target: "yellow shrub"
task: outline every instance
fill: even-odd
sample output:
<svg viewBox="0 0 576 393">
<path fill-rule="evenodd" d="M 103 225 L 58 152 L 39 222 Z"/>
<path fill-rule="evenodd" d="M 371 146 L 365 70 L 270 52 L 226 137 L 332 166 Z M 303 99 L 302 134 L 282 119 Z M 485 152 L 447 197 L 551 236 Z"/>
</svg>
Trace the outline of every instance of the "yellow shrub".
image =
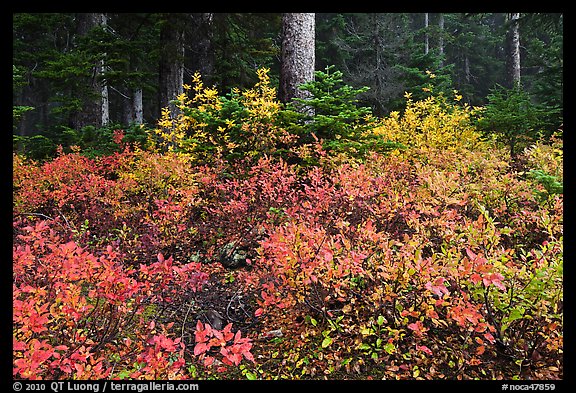
<svg viewBox="0 0 576 393">
<path fill-rule="evenodd" d="M 270 86 L 270 78 L 268 75 L 269 69 L 265 68 L 257 69 L 257 73 L 259 81 L 255 84 L 254 88 L 242 92 L 241 102 L 247 110 L 251 119 L 260 121 L 269 122 L 273 120 L 280 109 L 280 103 L 277 99 L 276 94 L 276 90 Z"/>
<path fill-rule="evenodd" d="M 550 144 L 539 141 L 528 147 L 524 151 L 524 155 L 527 161 L 528 166 L 532 169 L 537 169 L 549 174 L 557 177 L 561 182 L 563 178 L 563 140 L 561 139 L 553 138 Z"/>
<path fill-rule="evenodd" d="M 215 142 L 205 128 L 208 124 L 198 119 L 199 116 L 193 116 L 190 109 L 195 108 L 197 113 L 209 113 L 219 111 L 222 107 L 221 99 L 218 95 L 217 90 L 212 88 L 205 88 L 202 81 L 199 73 L 194 73 L 192 80 L 194 86 L 183 84 L 185 92 L 177 97 L 177 104 L 178 112 L 174 115 L 167 107 L 162 109 L 162 115 L 158 122 L 158 127 L 149 134 L 149 145 L 152 150 L 170 151 L 179 150 L 193 151 L 195 147 L 203 144 Z M 189 97 L 189 90 L 194 90 L 194 95 Z"/>
<path fill-rule="evenodd" d="M 477 109 L 471 107 L 467 104 L 460 105 L 461 96 L 455 92 L 455 104 L 449 104 L 443 96 L 431 96 L 421 101 L 413 101 L 409 92 L 405 94 L 407 101 L 405 113 L 393 112 L 387 117 L 380 120 L 371 131 L 388 140 L 401 143 L 410 148 L 417 149 L 441 149 L 454 150 L 479 148 L 482 144 L 480 139 L 481 134 L 475 130 L 471 120 Z"/>
<path fill-rule="evenodd" d="M 219 96 L 217 89 L 204 87 L 200 74 L 196 73 L 192 78 L 193 86 L 184 85 L 185 92 L 177 98 L 178 113 L 172 114 L 168 108 L 164 109 L 157 128 L 149 136 L 152 149 L 164 151 L 181 151 L 189 153 L 193 159 L 210 160 L 229 157 L 233 155 L 239 156 L 246 155 L 252 156 L 274 152 L 278 144 L 289 144 L 294 138 L 286 131 L 276 126 L 275 121 L 282 106 L 276 97 L 276 89 L 270 86 L 269 69 L 263 68 L 257 71 L 258 81 L 253 88 L 241 91 L 235 88 L 230 96 L 226 97 Z"/>
</svg>

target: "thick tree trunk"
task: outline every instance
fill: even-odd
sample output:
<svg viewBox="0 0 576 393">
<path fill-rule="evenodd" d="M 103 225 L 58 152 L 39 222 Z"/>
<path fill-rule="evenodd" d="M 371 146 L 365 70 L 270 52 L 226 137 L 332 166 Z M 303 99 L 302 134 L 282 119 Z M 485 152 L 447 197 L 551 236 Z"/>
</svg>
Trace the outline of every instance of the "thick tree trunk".
<svg viewBox="0 0 576 393">
<path fill-rule="evenodd" d="M 520 37 L 518 21 L 520 14 L 518 13 L 512 13 L 508 15 L 509 25 L 507 36 L 507 60 L 506 64 L 507 68 L 507 83 L 509 88 L 512 88 L 520 84 L 521 73 L 520 50 Z"/>
<path fill-rule="evenodd" d="M 184 47 L 186 14 L 167 14 L 166 18 L 161 28 L 160 37 L 160 53 L 161 51 L 159 70 L 159 98 L 160 111 L 167 106 L 174 117 L 178 112 L 178 108 L 170 102 L 183 92 L 184 62 L 184 57 L 185 47 Z"/>
<path fill-rule="evenodd" d="M 108 105 L 108 90 L 104 80 L 102 82 L 100 77 L 104 69 L 103 60 L 100 60 L 93 68 L 92 77 L 86 81 L 87 86 L 87 90 L 78 94 L 82 97 L 82 109 L 78 112 L 72 115 L 71 123 L 74 129 L 80 129 L 86 126 L 92 126 L 99 127 L 103 125 L 103 122 L 109 118 Z M 77 33 L 81 36 L 87 36 L 93 29 L 106 24 L 106 16 L 101 13 L 81 13 L 77 15 Z"/>
<path fill-rule="evenodd" d="M 282 51 L 279 98 L 283 102 L 288 102 L 295 98 L 306 98 L 306 92 L 298 89 L 298 85 L 314 80 L 315 62 L 315 13 L 284 13 L 282 19 Z"/>
<path fill-rule="evenodd" d="M 192 73 L 199 72 L 208 85 L 213 78 L 215 62 L 213 43 L 213 27 L 214 13 L 192 13 L 191 18 L 190 40 L 188 40 L 189 48 L 189 68 Z"/>
</svg>

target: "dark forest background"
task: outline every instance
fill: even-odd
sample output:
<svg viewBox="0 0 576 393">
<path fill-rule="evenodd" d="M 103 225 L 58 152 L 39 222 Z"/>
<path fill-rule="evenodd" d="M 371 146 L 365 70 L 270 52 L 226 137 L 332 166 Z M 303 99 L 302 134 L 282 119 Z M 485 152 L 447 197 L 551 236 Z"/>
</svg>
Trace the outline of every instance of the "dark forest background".
<svg viewBox="0 0 576 393">
<path fill-rule="evenodd" d="M 183 83 L 189 83 L 194 72 L 200 72 L 205 86 L 214 86 L 221 94 L 252 86 L 258 80 L 256 72 L 261 67 L 269 67 L 273 85 L 278 85 L 281 55 L 281 13 L 192 13 L 186 14 L 138 13 L 77 14 L 73 13 L 14 13 L 13 18 L 13 125 L 14 147 L 40 157 L 52 155 L 58 146 L 97 144 L 102 133 L 108 134 L 115 128 L 127 129 L 129 137 L 138 138 L 142 129 L 154 125 L 171 99 L 169 82 L 170 64 L 176 59 L 184 62 Z M 497 89 L 511 89 L 507 67 L 507 49 L 511 14 L 499 13 L 316 13 L 316 70 L 332 69 L 342 72 L 345 83 L 357 89 L 367 87 L 359 96 L 358 105 L 370 107 L 375 116 L 385 116 L 392 111 L 402 111 L 405 104 L 404 93 L 410 91 L 416 100 L 424 95 L 422 88 L 430 83 L 429 72 L 434 73 L 434 94 L 458 92 L 464 102 L 474 106 L 484 106 L 497 96 Z M 520 14 L 519 22 L 522 94 L 541 110 L 541 128 L 556 130 L 561 127 L 563 112 L 563 16 L 555 13 Z M 102 114 L 97 105 L 104 97 L 108 103 L 108 113 Z"/>
</svg>

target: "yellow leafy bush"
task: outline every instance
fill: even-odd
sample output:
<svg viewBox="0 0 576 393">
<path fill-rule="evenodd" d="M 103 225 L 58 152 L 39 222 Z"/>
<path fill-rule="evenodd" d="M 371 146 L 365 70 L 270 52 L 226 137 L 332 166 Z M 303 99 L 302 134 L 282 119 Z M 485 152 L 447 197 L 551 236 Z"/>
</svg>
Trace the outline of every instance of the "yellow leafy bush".
<svg viewBox="0 0 576 393">
<path fill-rule="evenodd" d="M 400 143 L 412 149 L 443 149 L 454 150 L 479 148 L 482 144 L 480 133 L 476 131 L 471 120 L 478 109 L 471 107 L 467 104 L 460 105 L 461 96 L 455 92 L 455 104 L 448 103 L 445 97 L 432 95 L 424 100 L 414 101 L 409 93 L 404 94 L 407 100 L 405 113 L 393 112 L 387 117 L 380 120 L 374 127 L 372 132 L 388 140 Z"/>
<path fill-rule="evenodd" d="M 205 88 L 202 81 L 199 73 L 194 73 L 192 80 L 194 87 L 184 83 L 184 92 L 176 98 L 178 111 L 177 113 L 172 113 L 168 107 L 162 109 L 161 117 L 158 122 L 158 127 L 149 134 L 149 145 L 152 150 L 168 151 L 181 150 L 189 151 L 194 149 L 196 146 L 210 142 L 215 143 L 205 129 L 208 124 L 202 120 L 198 114 L 206 114 L 219 111 L 222 107 L 221 100 L 216 89 L 210 88 Z M 194 94 L 190 97 L 190 90 L 193 90 Z M 190 111 L 191 107 L 195 109 L 194 113 Z"/>
<path fill-rule="evenodd" d="M 221 96 L 215 88 L 206 88 L 198 72 L 192 77 L 193 86 L 184 85 L 185 92 L 177 98 L 177 113 L 171 113 L 168 108 L 163 109 L 157 128 L 149 135 L 149 143 L 152 148 L 163 151 L 179 151 L 189 153 L 194 160 L 209 160 L 247 155 L 251 156 L 273 153 L 280 144 L 286 145 L 291 143 L 295 137 L 274 123 L 282 106 L 276 97 L 276 90 L 270 84 L 269 69 L 263 68 L 257 71 L 258 82 L 252 88 L 241 91 L 235 87 L 229 96 Z"/>
<path fill-rule="evenodd" d="M 563 178 L 563 139 L 553 138 L 550 144 L 539 141 L 528 147 L 524 151 L 524 156 L 527 162 L 528 167 L 532 169 L 536 169 L 557 177 L 561 182 Z"/>
<path fill-rule="evenodd" d="M 259 81 L 255 84 L 254 88 L 246 90 L 241 93 L 241 101 L 248 112 L 249 116 L 252 120 L 265 121 L 269 122 L 273 120 L 275 116 L 281 108 L 280 103 L 277 99 L 275 88 L 270 86 L 270 78 L 268 74 L 269 69 L 265 68 L 257 69 L 257 73 Z"/>
</svg>

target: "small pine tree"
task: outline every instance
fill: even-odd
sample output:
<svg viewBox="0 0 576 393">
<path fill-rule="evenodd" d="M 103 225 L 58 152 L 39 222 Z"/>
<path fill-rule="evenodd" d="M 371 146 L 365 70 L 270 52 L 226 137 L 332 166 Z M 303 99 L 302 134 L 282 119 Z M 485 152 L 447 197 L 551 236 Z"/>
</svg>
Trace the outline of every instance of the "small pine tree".
<svg viewBox="0 0 576 393">
<path fill-rule="evenodd" d="M 338 152 L 346 152 L 356 156 L 361 156 L 370 151 L 384 151 L 398 147 L 397 144 L 381 140 L 368 131 L 373 125 L 374 118 L 370 107 L 360 106 L 358 96 L 367 91 L 370 87 L 364 87 L 356 89 L 343 82 L 343 72 L 334 70 L 334 66 L 327 66 L 324 71 L 315 71 L 315 80 L 300 85 L 300 89 L 309 92 L 310 97 L 305 99 L 295 99 L 287 105 L 283 114 L 285 126 L 290 132 L 300 135 L 302 142 L 306 143 L 313 142 L 315 137 L 323 142 L 323 146 L 327 151 Z M 299 110 L 303 106 L 309 109 L 305 111 Z"/>
<path fill-rule="evenodd" d="M 536 140 L 543 134 L 542 129 L 543 126 L 542 119 L 548 118 L 550 114 L 548 109 L 533 104 L 528 93 L 523 90 L 520 86 L 510 89 L 505 88 L 501 86 L 497 86 L 488 97 L 489 102 L 484 111 L 482 116 L 478 121 L 478 128 L 487 135 L 491 134 L 496 135 L 499 140 L 507 144 L 509 148 L 511 158 L 515 158 L 521 147 L 525 147 L 526 143 Z"/>
</svg>

